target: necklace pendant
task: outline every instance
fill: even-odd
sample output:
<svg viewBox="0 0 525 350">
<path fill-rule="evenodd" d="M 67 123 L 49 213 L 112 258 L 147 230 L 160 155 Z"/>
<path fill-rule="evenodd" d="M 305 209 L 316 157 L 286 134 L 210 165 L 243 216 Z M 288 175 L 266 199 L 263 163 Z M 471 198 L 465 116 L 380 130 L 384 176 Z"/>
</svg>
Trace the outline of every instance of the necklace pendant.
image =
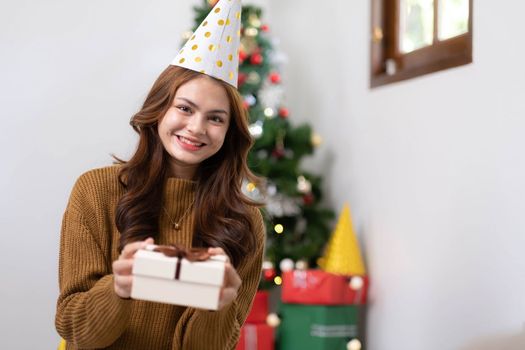
<svg viewBox="0 0 525 350">
<path fill-rule="evenodd" d="M 179 223 L 173 223 L 173 228 L 176 230 L 180 230 L 180 226 Z"/>
</svg>

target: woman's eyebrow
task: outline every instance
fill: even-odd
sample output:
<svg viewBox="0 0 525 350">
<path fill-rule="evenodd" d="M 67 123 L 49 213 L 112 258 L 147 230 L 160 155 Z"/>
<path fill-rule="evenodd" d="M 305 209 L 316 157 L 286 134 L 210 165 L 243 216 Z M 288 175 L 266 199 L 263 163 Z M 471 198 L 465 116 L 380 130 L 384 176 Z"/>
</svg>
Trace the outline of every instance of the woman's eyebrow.
<svg viewBox="0 0 525 350">
<path fill-rule="evenodd" d="M 200 109 L 198 108 L 200 107 L 190 100 L 184 97 L 176 97 L 176 99 L 179 99 L 184 101 L 190 105 L 192 107 L 196 109 Z M 220 113 L 228 115 L 228 112 L 222 109 L 216 109 L 208 111 L 208 113 Z"/>
</svg>

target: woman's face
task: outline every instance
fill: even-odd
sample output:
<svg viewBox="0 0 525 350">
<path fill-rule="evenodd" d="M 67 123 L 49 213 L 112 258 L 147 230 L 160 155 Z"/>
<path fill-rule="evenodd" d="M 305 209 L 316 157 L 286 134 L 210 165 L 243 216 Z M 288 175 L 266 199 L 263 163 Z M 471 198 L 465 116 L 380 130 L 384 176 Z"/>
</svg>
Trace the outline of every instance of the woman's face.
<svg viewBox="0 0 525 350">
<path fill-rule="evenodd" d="M 180 86 L 177 91 L 173 102 L 159 124 L 158 131 L 161 141 L 166 151 L 171 157 L 171 169 L 174 176 L 191 179 L 200 163 L 218 152 L 222 146 L 230 123 L 230 105 L 226 91 L 221 84 L 210 78 L 203 75 Z"/>
</svg>

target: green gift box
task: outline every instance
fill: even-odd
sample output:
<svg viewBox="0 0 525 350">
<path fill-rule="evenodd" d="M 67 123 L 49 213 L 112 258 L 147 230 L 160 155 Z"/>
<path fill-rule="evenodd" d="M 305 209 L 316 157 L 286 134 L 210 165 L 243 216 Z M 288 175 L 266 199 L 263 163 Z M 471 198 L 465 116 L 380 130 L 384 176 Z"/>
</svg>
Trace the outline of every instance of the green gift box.
<svg viewBox="0 0 525 350">
<path fill-rule="evenodd" d="M 305 350 L 311 349 L 314 350 L 346 350 L 348 341 L 357 337 L 358 331 L 357 325 L 358 319 L 358 308 L 354 305 L 348 305 L 332 306 L 288 304 L 281 304 L 281 312 L 282 320 L 279 330 L 279 344 L 281 350 L 294 350 L 298 349 Z"/>
</svg>

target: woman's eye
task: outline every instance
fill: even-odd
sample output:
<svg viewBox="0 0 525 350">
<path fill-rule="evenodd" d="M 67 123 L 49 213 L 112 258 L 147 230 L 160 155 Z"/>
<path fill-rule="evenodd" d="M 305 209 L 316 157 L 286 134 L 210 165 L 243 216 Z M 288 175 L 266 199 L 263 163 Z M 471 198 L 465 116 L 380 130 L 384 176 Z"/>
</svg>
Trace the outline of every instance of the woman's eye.
<svg viewBox="0 0 525 350">
<path fill-rule="evenodd" d="M 214 122 L 218 123 L 222 123 L 223 121 L 223 119 L 221 117 L 217 116 L 211 116 L 210 119 Z"/>
<path fill-rule="evenodd" d="M 189 107 L 185 106 L 177 106 L 177 108 L 183 112 L 188 113 L 192 112 L 191 111 L 191 109 Z"/>
</svg>

